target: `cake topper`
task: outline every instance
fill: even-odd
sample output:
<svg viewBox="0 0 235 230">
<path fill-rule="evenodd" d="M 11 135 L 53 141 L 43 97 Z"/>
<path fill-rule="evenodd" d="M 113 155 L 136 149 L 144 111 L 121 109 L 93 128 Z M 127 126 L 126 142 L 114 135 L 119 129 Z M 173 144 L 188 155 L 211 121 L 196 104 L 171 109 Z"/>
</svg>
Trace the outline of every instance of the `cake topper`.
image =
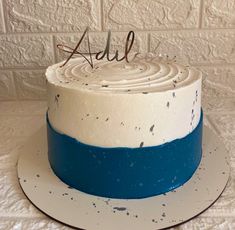
<svg viewBox="0 0 235 230">
<path fill-rule="evenodd" d="M 125 45 L 124 54 L 121 58 L 118 50 L 116 50 L 112 58 L 110 53 L 111 37 L 111 32 L 109 29 L 105 48 L 105 49 L 96 53 L 91 51 L 89 36 L 89 27 L 87 27 L 83 33 L 75 48 L 72 48 L 68 46 L 62 44 L 58 44 L 57 47 L 59 49 L 70 54 L 66 61 L 59 67 L 61 67 L 65 66 L 71 58 L 75 55 L 80 55 L 89 63 L 92 68 L 94 67 L 93 63 L 93 59 L 92 55 L 95 55 L 95 59 L 97 60 L 101 60 L 105 58 L 105 56 L 108 61 L 112 61 L 114 60 L 119 61 L 126 60 L 126 62 L 129 62 L 128 55 L 130 52 L 134 42 L 135 37 L 135 33 L 133 31 L 129 31 L 127 35 Z M 79 48 L 81 44 L 85 37 L 86 35 L 87 39 L 88 53 L 78 51 Z M 133 57 L 137 56 L 138 52 L 137 54 Z"/>
</svg>

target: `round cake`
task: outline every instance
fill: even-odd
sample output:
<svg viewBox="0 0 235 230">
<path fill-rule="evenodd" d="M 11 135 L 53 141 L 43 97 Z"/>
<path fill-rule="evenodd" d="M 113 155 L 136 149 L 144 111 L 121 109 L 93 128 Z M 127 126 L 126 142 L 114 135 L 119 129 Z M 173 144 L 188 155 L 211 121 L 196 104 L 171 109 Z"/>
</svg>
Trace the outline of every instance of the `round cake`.
<svg viewBox="0 0 235 230">
<path fill-rule="evenodd" d="M 46 72 L 48 84 L 48 111 L 47 116 L 48 138 L 48 154 L 51 167 L 56 175 L 63 181 L 70 186 L 84 192 L 95 195 L 113 198 L 141 198 L 161 194 L 169 191 L 182 185 L 189 180 L 199 165 L 201 158 L 202 121 L 201 98 L 201 72 L 191 67 L 181 65 L 173 61 L 168 61 L 157 58 L 143 58 L 136 58 L 130 62 L 120 61 L 95 60 L 93 68 L 82 58 L 71 59 L 66 65 L 62 66 L 63 62 L 50 66 Z"/>
</svg>

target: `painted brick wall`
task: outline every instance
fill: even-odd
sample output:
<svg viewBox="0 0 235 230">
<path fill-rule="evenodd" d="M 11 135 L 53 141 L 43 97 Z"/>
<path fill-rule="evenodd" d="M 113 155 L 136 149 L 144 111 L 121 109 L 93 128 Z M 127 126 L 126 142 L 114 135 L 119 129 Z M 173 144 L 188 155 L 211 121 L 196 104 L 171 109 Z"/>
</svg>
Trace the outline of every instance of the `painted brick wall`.
<svg viewBox="0 0 235 230">
<path fill-rule="evenodd" d="M 75 44 L 77 40 L 87 25 L 91 28 L 91 41 L 93 50 L 100 50 L 104 45 L 108 29 L 112 29 L 112 48 L 123 48 L 123 41 L 128 30 L 135 30 L 137 37 L 134 49 L 144 52 L 148 51 L 165 54 L 172 56 L 176 55 L 178 60 L 189 63 L 202 69 L 204 73 L 204 100 L 213 100 L 214 96 L 227 97 L 235 97 L 235 0 L 180 0 L 176 1 L 168 0 L 75 0 L 39 0 L 35 1 L 29 0 L 0 0 L 0 100 L 44 100 L 46 95 L 44 71 L 46 67 L 62 59 L 66 56 L 56 49 L 56 44 L 65 42 L 71 45 Z"/>
</svg>

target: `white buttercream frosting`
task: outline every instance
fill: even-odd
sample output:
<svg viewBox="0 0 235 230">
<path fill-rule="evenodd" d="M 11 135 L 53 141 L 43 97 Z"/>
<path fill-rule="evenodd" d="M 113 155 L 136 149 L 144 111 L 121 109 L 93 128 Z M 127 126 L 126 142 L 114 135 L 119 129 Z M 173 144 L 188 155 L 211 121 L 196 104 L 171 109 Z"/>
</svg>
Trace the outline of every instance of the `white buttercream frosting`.
<svg viewBox="0 0 235 230">
<path fill-rule="evenodd" d="M 201 103 L 201 72 L 193 68 L 180 65 L 172 61 L 165 61 L 154 58 L 138 58 L 128 63 L 124 61 L 119 62 L 115 61 L 94 61 L 94 69 L 82 58 L 76 58 L 69 61 L 65 66 L 61 67 L 63 62 L 50 66 L 47 70 L 46 74 L 48 82 L 48 104 L 49 108 L 48 113 L 50 122 L 55 129 L 60 132 L 75 138 L 79 141 L 91 145 L 111 147 L 127 147 L 150 146 L 159 145 L 185 136 L 191 132 L 197 125 L 200 119 Z"/>
</svg>

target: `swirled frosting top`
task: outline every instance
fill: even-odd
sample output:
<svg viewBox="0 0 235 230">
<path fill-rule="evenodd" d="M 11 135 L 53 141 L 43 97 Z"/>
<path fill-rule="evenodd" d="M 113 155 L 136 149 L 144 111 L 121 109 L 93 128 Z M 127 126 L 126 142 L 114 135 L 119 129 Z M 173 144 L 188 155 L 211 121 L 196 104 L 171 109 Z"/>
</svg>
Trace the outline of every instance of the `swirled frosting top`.
<svg viewBox="0 0 235 230">
<path fill-rule="evenodd" d="M 130 62 L 122 61 L 119 62 L 115 61 L 110 62 L 106 60 L 94 61 L 94 69 L 82 58 L 73 58 L 65 66 L 60 67 L 63 63 L 63 62 L 53 65 L 48 68 L 46 73 L 48 81 L 57 85 L 68 88 L 83 89 L 97 92 L 133 94 L 138 93 L 147 93 L 160 92 L 183 87 L 191 84 L 201 78 L 201 72 L 191 67 L 180 65 L 173 61 L 168 61 L 157 58 L 136 58 Z"/>
</svg>

